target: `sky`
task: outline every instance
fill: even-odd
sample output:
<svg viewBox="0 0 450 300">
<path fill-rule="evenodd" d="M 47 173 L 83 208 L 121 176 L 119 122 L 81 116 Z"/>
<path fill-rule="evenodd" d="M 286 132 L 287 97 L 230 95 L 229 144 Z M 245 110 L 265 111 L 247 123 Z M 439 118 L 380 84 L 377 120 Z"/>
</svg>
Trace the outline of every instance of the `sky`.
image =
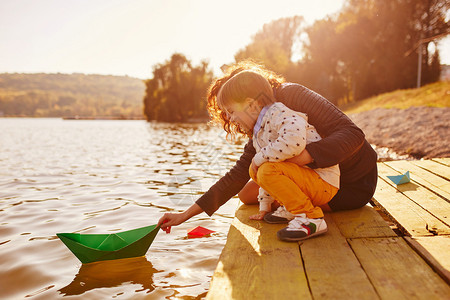
<svg viewBox="0 0 450 300">
<path fill-rule="evenodd" d="M 219 74 L 220 66 L 234 61 L 234 55 L 251 41 L 252 36 L 266 23 L 284 17 L 299 15 L 303 16 L 308 24 L 340 10 L 344 0 L 251 0 L 229 0 L 225 1 L 209 0 L 0 0 L 0 73 L 76 73 L 114 75 L 125 75 L 143 79 L 152 78 L 152 67 L 159 63 L 164 63 L 175 52 L 182 53 L 196 65 L 203 59 L 208 60 L 215 73 Z M 450 64 L 450 36 L 440 47 L 441 63 Z"/>
</svg>

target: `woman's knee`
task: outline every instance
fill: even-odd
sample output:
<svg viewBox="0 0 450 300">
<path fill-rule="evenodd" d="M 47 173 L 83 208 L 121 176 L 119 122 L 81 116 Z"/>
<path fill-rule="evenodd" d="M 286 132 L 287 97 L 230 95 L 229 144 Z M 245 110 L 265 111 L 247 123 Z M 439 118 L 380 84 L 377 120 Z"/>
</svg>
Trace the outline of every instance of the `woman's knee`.
<svg viewBox="0 0 450 300">
<path fill-rule="evenodd" d="M 259 187 L 257 183 L 252 180 L 251 180 L 244 186 L 238 194 L 239 199 L 245 204 L 249 205 L 254 204 L 258 204 L 258 199 L 257 201 L 259 191 Z"/>
</svg>

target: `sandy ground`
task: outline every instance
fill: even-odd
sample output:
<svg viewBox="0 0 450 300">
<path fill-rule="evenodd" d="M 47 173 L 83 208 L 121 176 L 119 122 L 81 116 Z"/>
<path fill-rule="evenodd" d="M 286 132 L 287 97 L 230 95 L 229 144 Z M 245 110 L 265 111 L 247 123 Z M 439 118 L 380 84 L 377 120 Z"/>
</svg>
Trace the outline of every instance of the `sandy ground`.
<svg viewBox="0 0 450 300">
<path fill-rule="evenodd" d="M 373 110 L 355 114 L 350 114 L 349 117 L 365 132 L 368 142 L 379 147 L 387 147 L 399 154 L 407 154 L 415 158 L 425 158 L 450 157 L 450 107 L 443 108 L 427 107 L 412 107 L 404 110 L 379 108 Z"/>
</svg>

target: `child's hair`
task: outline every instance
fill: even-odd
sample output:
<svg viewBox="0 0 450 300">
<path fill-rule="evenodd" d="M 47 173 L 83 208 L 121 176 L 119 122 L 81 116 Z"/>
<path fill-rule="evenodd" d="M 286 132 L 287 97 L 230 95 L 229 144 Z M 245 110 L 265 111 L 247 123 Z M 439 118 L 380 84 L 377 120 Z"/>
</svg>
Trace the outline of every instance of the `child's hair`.
<svg viewBox="0 0 450 300">
<path fill-rule="evenodd" d="M 228 67 L 223 76 L 215 80 L 209 88 L 207 97 L 208 101 L 207 107 L 212 122 L 220 124 L 227 133 L 227 138 L 230 134 L 232 138 L 237 134 L 247 134 L 236 124 L 231 123 L 228 114 L 224 111 L 224 107 L 229 105 L 231 101 L 236 102 L 243 102 L 248 98 L 256 99 L 262 106 L 276 101 L 273 95 L 273 89 L 278 87 L 285 81 L 284 78 L 266 69 L 262 66 L 250 61 L 242 61 Z"/>
</svg>

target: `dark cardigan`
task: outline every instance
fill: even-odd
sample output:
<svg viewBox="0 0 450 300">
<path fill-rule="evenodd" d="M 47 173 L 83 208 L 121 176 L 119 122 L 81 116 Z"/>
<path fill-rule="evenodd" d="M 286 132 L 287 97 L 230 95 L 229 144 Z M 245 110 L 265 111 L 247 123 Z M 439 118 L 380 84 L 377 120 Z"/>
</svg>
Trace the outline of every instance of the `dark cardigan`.
<svg viewBox="0 0 450 300">
<path fill-rule="evenodd" d="M 301 85 L 286 83 L 274 91 L 275 98 L 290 108 L 308 115 L 308 122 L 314 126 L 322 137 L 320 141 L 308 144 L 306 148 L 315 161 L 307 166 L 311 168 L 321 168 L 339 164 L 341 173 L 340 182 L 341 188 L 348 183 L 355 182 L 376 167 L 377 154 L 366 140 L 363 132 L 340 110 L 325 98 Z M 217 209 L 240 191 L 249 180 L 249 167 L 255 152 L 251 138 L 244 148 L 244 152 L 234 166 L 202 196 L 196 202 L 208 215 L 212 215 Z"/>
</svg>

